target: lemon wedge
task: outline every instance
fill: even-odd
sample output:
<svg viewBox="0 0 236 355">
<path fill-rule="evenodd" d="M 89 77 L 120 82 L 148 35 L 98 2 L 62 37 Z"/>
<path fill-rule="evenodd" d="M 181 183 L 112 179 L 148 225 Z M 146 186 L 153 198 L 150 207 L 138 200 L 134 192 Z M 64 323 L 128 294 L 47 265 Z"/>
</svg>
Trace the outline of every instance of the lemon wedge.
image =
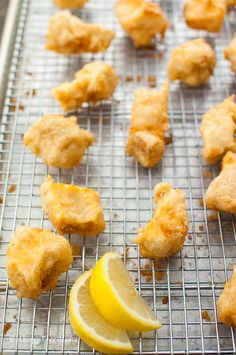
<svg viewBox="0 0 236 355">
<path fill-rule="evenodd" d="M 107 322 L 98 311 L 95 306 L 90 295 L 89 288 L 89 283 L 92 271 L 87 271 L 77 279 L 70 292 L 69 305 L 70 322 L 75 334 L 81 338 L 86 343 L 97 350 L 98 352 L 110 354 L 118 354 L 131 353 L 133 352 L 133 348 L 130 342 L 126 331 L 115 327 Z"/>
<path fill-rule="evenodd" d="M 90 281 L 90 293 L 95 305 L 105 319 L 116 327 L 128 330 L 137 331 L 148 331 L 160 328 L 161 324 L 142 297 L 137 293 L 135 286 L 124 265 L 119 254 L 112 252 L 104 254 L 94 267 Z"/>
</svg>

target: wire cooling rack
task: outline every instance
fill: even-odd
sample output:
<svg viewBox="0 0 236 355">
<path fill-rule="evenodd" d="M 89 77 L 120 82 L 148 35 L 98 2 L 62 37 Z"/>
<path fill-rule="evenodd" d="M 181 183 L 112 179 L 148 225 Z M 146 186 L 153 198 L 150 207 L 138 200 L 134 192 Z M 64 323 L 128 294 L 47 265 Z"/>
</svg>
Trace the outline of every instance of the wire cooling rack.
<svg viewBox="0 0 236 355">
<path fill-rule="evenodd" d="M 230 275 L 236 254 L 235 241 L 236 237 L 234 216 L 208 211 L 203 201 L 206 188 L 214 176 L 218 174 L 219 167 L 208 167 L 201 157 L 201 141 L 199 137 L 199 124 L 201 116 L 208 108 L 236 91 L 235 79 L 223 57 L 223 49 L 230 41 L 236 28 L 236 14 L 233 10 L 227 15 L 223 31 L 216 36 L 187 29 L 182 17 L 182 1 L 164 0 L 160 2 L 169 19 L 170 27 L 164 42 L 151 46 L 146 50 L 136 50 L 120 28 L 113 11 L 113 1 L 91 0 L 82 11 L 77 12 L 83 20 L 102 24 L 115 30 L 117 35 L 110 49 L 104 54 L 65 57 L 44 50 L 44 36 L 50 16 L 58 10 L 47 0 L 20 0 L 20 11 L 1 124 L 0 137 L 0 200 L 1 204 L 0 223 L 0 353 L 69 354 L 90 354 L 95 353 L 74 336 L 69 324 L 67 302 L 70 289 L 77 277 L 107 251 L 114 250 L 124 255 L 124 260 L 139 290 L 157 312 L 164 326 L 156 332 L 131 335 L 136 354 L 231 354 L 236 352 L 234 329 L 227 328 L 217 321 L 216 301 L 226 281 Z M 37 301 L 17 299 L 15 291 L 9 287 L 5 270 L 5 255 L 13 230 L 21 224 L 53 229 L 41 208 L 39 188 L 47 173 L 53 176 L 57 181 L 85 185 L 95 189 L 100 193 L 106 220 L 106 231 L 97 238 L 68 237 L 73 247 L 74 261 L 70 271 L 61 278 L 56 288 L 50 293 L 41 295 Z M 49 92 L 60 83 L 73 78 L 75 71 L 96 58 L 103 59 L 115 67 L 120 77 L 120 84 L 112 100 L 94 107 L 85 107 L 78 112 L 78 120 L 81 126 L 90 130 L 96 135 L 97 141 L 87 152 L 81 165 L 71 170 L 48 168 L 22 145 L 22 137 L 28 126 L 44 114 L 62 112 Z M 124 156 L 134 89 L 138 86 L 160 86 L 166 78 L 166 65 L 171 50 L 185 41 L 200 36 L 205 37 L 214 47 L 217 54 L 217 69 L 207 85 L 193 89 L 177 84 L 171 84 L 169 104 L 171 144 L 167 145 L 165 156 L 158 166 L 150 170 L 142 168 L 132 158 Z M 181 253 L 165 261 L 155 262 L 140 258 L 137 247 L 131 243 L 139 228 L 151 218 L 153 205 L 152 199 L 154 184 L 166 180 L 186 192 L 190 221 L 189 233 Z"/>
</svg>

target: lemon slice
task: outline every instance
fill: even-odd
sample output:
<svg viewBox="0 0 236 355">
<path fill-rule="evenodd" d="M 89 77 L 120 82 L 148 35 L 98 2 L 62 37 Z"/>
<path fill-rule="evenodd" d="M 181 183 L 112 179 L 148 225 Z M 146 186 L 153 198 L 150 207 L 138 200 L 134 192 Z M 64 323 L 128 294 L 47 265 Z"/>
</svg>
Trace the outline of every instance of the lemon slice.
<svg viewBox="0 0 236 355">
<path fill-rule="evenodd" d="M 86 343 L 101 353 L 114 354 L 133 353 L 133 348 L 130 342 L 127 334 L 125 330 L 119 329 L 108 323 L 101 315 L 95 306 L 90 295 L 89 288 L 89 282 L 92 272 L 93 271 L 87 271 L 77 279 L 70 292 L 69 307 L 70 322 L 73 329 L 77 336 L 78 336 Z"/>
<path fill-rule="evenodd" d="M 94 267 L 90 281 L 90 294 L 97 308 L 106 320 L 117 327 L 129 330 L 138 331 L 148 331 L 160 328 L 161 324 L 150 309 L 148 305 L 136 290 L 135 286 L 124 265 L 119 254 L 113 252 L 109 252 L 104 255 L 97 263 Z"/>
</svg>

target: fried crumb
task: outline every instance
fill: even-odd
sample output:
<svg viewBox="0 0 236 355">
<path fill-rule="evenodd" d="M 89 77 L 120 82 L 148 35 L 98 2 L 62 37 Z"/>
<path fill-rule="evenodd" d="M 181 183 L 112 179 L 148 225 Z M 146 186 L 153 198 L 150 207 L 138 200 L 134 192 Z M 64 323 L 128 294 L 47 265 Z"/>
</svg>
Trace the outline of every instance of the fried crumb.
<svg viewBox="0 0 236 355">
<path fill-rule="evenodd" d="M 125 257 L 128 258 L 129 252 L 129 247 L 126 246 L 125 249 Z"/>
<path fill-rule="evenodd" d="M 208 284 L 212 286 L 212 284 L 213 284 L 211 280 L 210 281 L 209 279 Z"/>
<path fill-rule="evenodd" d="M 71 245 L 72 253 L 73 256 L 80 256 L 81 254 L 81 250 L 80 245 Z"/>
<path fill-rule="evenodd" d="M 155 277 L 157 281 L 160 281 L 164 279 L 164 272 L 158 271 L 155 273 Z"/>
<path fill-rule="evenodd" d="M 90 269 L 91 268 L 87 265 L 85 265 L 84 268 L 85 271 L 89 271 Z"/>
<path fill-rule="evenodd" d="M 4 203 L 3 202 L 3 198 L 1 196 L 0 198 L 0 204 Z"/>
<path fill-rule="evenodd" d="M 218 213 L 215 211 L 211 212 L 208 216 L 208 220 L 209 222 L 213 221 L 217 221 L 218 219 Z"/>
<path fill-rule="evenodd" d="M 183 282 L 181 281 L 177 281 L 177 285 L 178 284 L 181 286 L 183 286 Z"/>
<path fill-rule="evenodd" d="M 213 176 L 212 172 L 209 170 L 207 170 L 203 172 L 203 177 L 208 178 L 212 178 Z"/>
<path fill-rule="evenodd" d="M 207 321 L 211 321 L 211 318 L 209 313 L 207 312 L 209 311 L 204 310 L 206 311 L 202 311 L 202 318 Z"/>
<path fill-rule="evenodd" d="M 189 234 L 188 237 L 188 238 L 191 242 L 192 238 L 192 235 Z"/>
<path fill-rule="evenodd" d="M 135 77 L 131 76 L 129 76 L 129 75 L 125 77 L 125 81 L 128 82 L 136 81 L 139 82 L 143 80 L 142 76 L 139 76 L 139 75 Z"/>
<path fill-rule="evenodd" d="M 12 325 L 11 323 L 5 323 L 4 326 L 3 333 L 5 336 L 10 329 L 11 329 Z"/>
<path fill-rule="evenodd" d="M 200 225 L 199 228 L 200 231 L 204 231 L 204 225 Z"/>
<path fill-rule="evenodd" d="M 154 76 L 149 76 L 148 79 L 149 86 L 153 88 L 154 87 L 156 87 L 156 77 Z"/>
<path fill-rule="evenodd" d="M 34 74 L 31 72 L 26 72 L 26 75 L 31 76 Z"/>
<path fill-rule="evenodd" d="M 16 191 L 16 185 L 13 184 L 9 186 L 8 189 L 8 193 L 12 193 Z"/>
<path fill-rule="evenodd" d="M 27 90 L 25 94 L 27 96 L 32 96 L 32 97 L 37 95 L 37 90 L 35 89 L 29 89 L 31 90 Z"/>
<path fill-rule="evenodd" d="M 162 305 L 163 304 L 165 305 L 169 303 L 169 299 L 168 296 L 164 296 L 166 297 L 163 297 L 162 301 Z"/>
<path fill-rule="evenodd" d="M 199 198 L 198 200 L 199 206 L 203 207 L 204 206 L 204 202 L 203 198 Z"/>
<path fill-rule="evenodd" d="M 169 136 L 165 136 L 164 138 L 166 146 L 167 145 L 171 144 L 173 141 L 173 136 L 171 133 Z"/>
<path fill-rule="evenodd" d="M 137 277 L 134 279 L 136 283 L 137 281 L 138 283 L 138 278 Z"/>
<path fill-rule="evenodd" d="M 184 258 L 188 258 L 189 257 L 186 253 L 184 256 Z"/>
<path fill-rule="evenodd" d="M 203 236 L 201 234 L 197 234 L 197 236 L 201 238 Z"/>
<path fill-rule="evenodd" d="M 25 106 L 21 103 L 19 105 L 19 109 L 20 111 L 24 111 L 25 110 Z"/>
</svg>

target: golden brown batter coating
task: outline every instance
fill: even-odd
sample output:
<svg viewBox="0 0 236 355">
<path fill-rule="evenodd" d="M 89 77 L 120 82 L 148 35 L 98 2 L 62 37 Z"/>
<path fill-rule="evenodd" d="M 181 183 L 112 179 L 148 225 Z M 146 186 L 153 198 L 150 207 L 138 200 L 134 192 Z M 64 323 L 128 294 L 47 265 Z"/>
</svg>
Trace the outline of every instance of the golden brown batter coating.
<svg viewBox="0 0 236 355">
<path fill-rule="evenodd" d="M 161 159 L 164 153 L 165 145 L 164 138 L 164 134 L 168 127 L 168 83 L 167 80 L 159 91 L 142 88 L 135 90 L 135 97 L 132 111 L 131 124 L 126 151 L 128 155 L 132 156 L 144 167 L 151 167 L 157 164 Z"/>
<path fill-rule="evenodd" d="M 35 299 L 43 292 L 49 291 L 55 287 L 59 276 L 68 270 L 72 261 L 72 252 L 69 242 L 63 237 L 55 234 L 48 230 L 44 230 L 36 228 L 31 228 L 24 226 L 19 226 L 16 230 L 7 251 L 7 271 L 10 281 L 10 285 L 17 290 L 17 296 L 20 298 L 28 298 Z"/>
<path fill-rule="evenodd" d="M 149 258 L 165 258 L 175 254 L 182 249 L 188 229 L 188 214 L 185 201 L 185 193 L 178 189 L 173 189 L 171 185 L 167 183 L 161 183 L 156 185 L 154 193 L 154 201 L 157 206 L 154 212 L 154 216 L 148 224 L 144 228 L 139 231 L 138 235 L 133 242 L 139 244 L 141 256 Z"/>
<path fill-rule="evenodd" d="M 212 75 L 215 67 L 216 61 L 215 54 L 213 50 L 203 39 L 199 38 L 200 39 L 191 40 L 185 43 L 179 47 L 173 50 L 168 65 L 168 72 L 170 80 L 179 80 L 191 86 L 197 86 L 206 83 L 211 75 Z"/>
<path fill-rule="evenodd" d="M 184 15 L 186 23 L 191 28 L 199 30 L 205 30 L 211 32 L 219 32 L 223 26 L 225 13 L 226 13 L 226 7 L 225 0 L 187 0 L 184 7 Z"/>
<path fill-rule="evenodd" d="M 118 0 L 115 6 L 116 13 L 119 21 L 123 28 L 129 35 L 132 39 L 136 47 L 147 46 L 158 33 L 163 39 L 166 30 L 168 26 L 168 23 L 164 14 L 161 9 L 157 3 L 151 3 L 147 1 L 143 0 Z"/>
<path fill-rule="evenodd" d="M 115 89 L 118 84 L 119 80 L 114 69 L 110 65 L 105 63 L 101 61 L 96 61 L 86 65 L 80 70 L 75 74 L 75 80 L 71 82 L 67 82 L 60 85 L 60 86 L 53 90 L 53 95 L 59 102 L 64 110 L 67 111 L 74 110 L 80 107 L 83 103 L 88 102 L 95 103 L 99 101 L 108 99 L 113 93 Z"/>
<path fill-rule="evenodd" d="M 106 51 L 115 35 L 113 31 L 94 24 L 88 24 L 81 21 L 78 17 L 74 16 L 67 11 L 62 11 L 52 16 L 49 22 L 48 30 L 46 36 L 47 43 L 45 48 L 62 54 L 77 54 L 85 52 L 90 52 L 94 53 Z"/>
<path fill-rule="evenodd" d="M 219 319 L 221 322 L 228 326 L 236 327 L 236 296 L 235 298 L 236 292 L 236 265 L 234 265 L 233 269 L 233 273 L 229 281 L 226 283 L 224 288 L 219 298 L 217 303 L 217 307 Z"/>
<path fill-rule="evenodd" d="M 84 187 L 58 183 L 56 183 L 49 175 L 41 186 L 41 195 L 43 208 L 56 230 L 61 234 L 80 234 L 84 236 L 94 236 L 103 232 L 105 228 L 104 218 L 100 199 L 98 193 L 91 189 Z"/>
<path fill-rule="evenodd" d="M 224 154 L 228 151 L 236 151 L 236 141 L 234 136 L 236 128 L 235 121 L 236 123 L 236 105 L 234 101 L 235 96 L 232 95 L 219 104 L 210 109 L 208 112 L 203 115 L 201 124 L 200 129 L 200 133 L 203 139 L 204 143 L 203 156 L 209 164 L 213 164 L 222 158 Z"/>
<path fill-rule="evenodd" d="M 230 61 L 231 65 L 231 67 L 232 71 L 236 73 L 236 32 L 234 36 L 234 37 L 230 44 L 224 51 L 224 55 L 226 59 Z"/>
<path fill-rule="evenodd" d="M 71 168 L 79 164 L 83 156 L 86 149 L 93 143 L 95 139 L 92 133 L 80 128 L 75 117 L 66 118 L 61 115 L 46 115 L 33 124 L 24 135 L 23 142 L 35 155 L 41 157 L 46 165 L 62 168 Z"/>
<path fill-rule="evenodd" d="M 206 192 L 206 206 L 211 209 L 221 211 L 232 213 L 236 213 L 236 154 L 232 152 L 227 152 L 222 161 L 222 168 L 221 172 L 210 184 Z"/>
<path fill-rule="evenodd" d="M 226 0 L 226 4 L 228 8 L 229 7 L 236 6 L 236 0 Z"/>
<path fill-rule="evenodd" d="M 82 8 L 88 0 L 52 0 L 55 5 L 63 9 L 69 8 L 71 9 Z"/>
</svg>

